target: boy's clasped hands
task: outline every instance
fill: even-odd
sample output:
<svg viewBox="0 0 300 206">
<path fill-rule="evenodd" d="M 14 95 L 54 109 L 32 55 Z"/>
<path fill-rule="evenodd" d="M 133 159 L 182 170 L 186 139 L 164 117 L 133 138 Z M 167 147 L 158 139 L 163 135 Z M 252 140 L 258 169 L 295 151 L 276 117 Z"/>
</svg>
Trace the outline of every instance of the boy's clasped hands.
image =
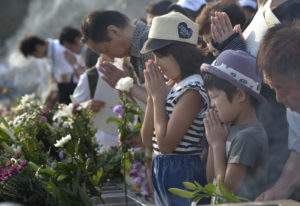
<svg viewBox="0 0 300 206">
<path fill-rule="evenodd" d="M 206 117 L 204 119 L 204 123 L 205 127 L 206 135 L 207 140 L 210 146 L 215 146 L 219 144 L 225 144 L 226 142 L 227 137 L 229 133 L 227 125 L 222 123 L 220 120 L 216 111 L 212 109 L 211 109 L 206 113 Z"/>
</svg>

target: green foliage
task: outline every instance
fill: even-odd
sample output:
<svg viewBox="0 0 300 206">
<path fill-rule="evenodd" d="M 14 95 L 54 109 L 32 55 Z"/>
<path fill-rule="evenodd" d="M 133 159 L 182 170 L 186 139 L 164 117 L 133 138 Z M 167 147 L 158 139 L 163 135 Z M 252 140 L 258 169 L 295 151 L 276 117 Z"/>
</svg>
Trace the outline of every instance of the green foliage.
<svg viewBox="0 0 300 206">
<path fill-rule="evenodd" d="M 216 202 L 217 204 L 226 203 L 234 203 L 245 202 L 249 201 L 248 199 L 241 197 L 236 196 L 225 187 L 221 180 L 219 180 L 218 183 L 218 187 L 212 184 L 208 184 L 203 187 L 198 182 L 194 181 L 194 183 L 190 182 L 183 182 L 184 186 L 191 191 L 184 190 L 176 188 L 169 188 L 168 190 L 172 193 L 181 197 L 186 198 L 193 199 L 193 202 L 197 202 L 203 198 L 209 198 L 214 197 L 216 198 Z"/>
<path fill-rule="evenodd" d="M 125 201 L 127 204 L 127 190 L 126 175 L 127 175 L 126 171 L 130 168 L 129 153 L 128 151 L 130 147 L 126 143 L 126 141 L 131 140 L 135 136 L 139 136 L 140 132 L 141 125 L 139 121 L 143 120 L 142 116 L 143 112 L 139 105 L 130 100 L 128 92 L 126 90 L 119 88 L 119 105 L 116 105 L 114 109 L 116 113 L 119 113 L 118 118 L 109 118 L 106 123 L 115 123 L 118 129 L 121 142 L 121 146 L 122 158 L 120 163 L 123 167 L 123 180 L 125 196 Z M 117 84 L 122 81 L 121 78 Z M 126 62 L 126 59 L 123 60 Z"/>
<path fill-rule="evenodd" d="M 98 146 L 94 138 L 96 131 L 93 125 L 91 114 L 89 110 L 78 105 L 62 105 L 56 110 L 49 110 L 46 105 L 34 100 L 31 96 L 22 97 L 22 98 L 13 110 L 10 122 L 2 118 L 0 123 L 0 146 L 5 152 L 5 154 L 13 154 L 17 151 L 21 152 L 23 158 L 27 160 L 29 169 L 26 175 L 18 174 L 12 179 L 5 182 L 6 188 L 10 188 L 10 192 L 11 196 L 16 198 L 16 202 L 27 203 L 17 198 L 23 196 L 27 198 L 27 190 L 21 188 L 31 188 L 31 194 L 39 194 L 39 204 L 27 204 L 31 205 L 91 205 L 90 196 L 101 196 L 100 180 L 103 174 L 103 168 L 101 168 L 101 157 L 97 152 Z M 7 196 L 3 196 L 3 201 L 14 201 Z M 23 185 L 17 184 L 20 178 Z M 70 139 L 65 138 L 69 135 Z M 30 185 L 35 185 L 34 187 L 30 187 Z M 59 141 L 64 143 L 58 144 Z M 48 204 L 48 199 L 51 204 Z"/>
<path fill-rule="evenodd" d="M 30 168 L 26 167 L 21 170 L 21 172 L 17 175 L 12 176 L 6 181 L 2 184 L 0 183 L 1 186 L 0 191 L 1 195 L 0 196 L 0 202 L 5 201 L 19 202 L 25 205 L 44 205 L 49 206 L 56 205 L 54 200 L 52 200 L 51 195 L 43 186 L 41 180 L 36 177 Z"/>
</svg>

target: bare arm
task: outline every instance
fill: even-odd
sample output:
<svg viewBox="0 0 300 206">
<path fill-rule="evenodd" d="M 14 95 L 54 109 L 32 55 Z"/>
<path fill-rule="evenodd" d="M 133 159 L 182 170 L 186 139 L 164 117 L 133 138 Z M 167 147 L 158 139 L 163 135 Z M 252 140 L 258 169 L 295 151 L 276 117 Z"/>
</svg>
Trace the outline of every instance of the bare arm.
<svg viewBox="0 0 300 206">
<path fill-rule="evenodd" d="M 148 96 L 145 88 L 136 84 L 133 84 L 135 85 L 131 88 L 130 93 L 131 95 L 135 97 L 141 101 L 146 104 L 147 102 L 147 98 Z"/>
<path fill-rule="evenodd" d="M 143 123 L 141 130 L 141 135 L 143 143 L 146 147 L 152 147 L 152 140 L 154 128 L 154 121 L 153 106 L 153 102 L 151 98 L 148 98 L 145 115 Z"/>
<path fill-rule="evenodd" d="M 237 193 L 248 168 L 248 167 L 241 164 L 228 164 L 227 167 L 224 181 L 224 185 L 231 191 L 234 193 Z"/>
<path fill-rule="evenodd" d="M 213 181 L 214 176 L 215 178 L 214 172 L 214 168 L 213 155 L 212 151 L 213 152 L 211 147 L 209 147 L 208 152 L 207 162 L 206 167 L 206 173 L 207 181 L 208 183 L 212 183 Z"/>
<path fill-rule="evenodd" d="M 256 200 L 258 201 L 269 200 L 278 200 L 285 199 L 289 198 L 294 191 L 298 188 L 300 187 L 300 154 L 294 151 L 292 151 L 286 163 L 282 173 L 280 177 L 273 187 L 270 189 L 261 194 Z"/>
<path fill-rule="evenodd" d="M 235 193 L 237 192 L 244 177 L 248 167 L 240 164 L 227 164 L 226 159 L 226 141 L 228 134 L 228 130 L 227 126 L 221 123 L 216 112 L 211 109 L 207 114 L 204 120 L 205 128 L 206 132 L 206 136 L 209 144 L 212 149 L 213 159 L 213 165 L 215 177 L 221 178 L 222 181 L 229 190 Z"/>
</svg>

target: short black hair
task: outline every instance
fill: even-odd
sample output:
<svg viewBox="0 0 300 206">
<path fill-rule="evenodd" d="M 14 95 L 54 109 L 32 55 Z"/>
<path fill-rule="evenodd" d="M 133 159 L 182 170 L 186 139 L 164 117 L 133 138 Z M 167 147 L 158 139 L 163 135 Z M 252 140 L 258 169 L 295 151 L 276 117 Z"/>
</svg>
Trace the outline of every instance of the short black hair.
<svg viewBox="0 0 300 206">
<path fill-rule="evenodd" d="M 81 33 L 80 30 L 77 29 L 73 27 L 67 26 L 65 27 L 63 27 L 59 35 L 59 40 L 61 45 L 62 43 L 62 46 L 64 42 L 66 42 L 70 44 L 74 44 L 75 43 L 75 39 L 79 37 L 79 38 L 81 37 Z"/>
<path fill-rule="evenodd" d="M 203 85 L 204 87 L 207 91 L 214 88 L 220 90 L 224 91 L 229 102 L 232 102 L 233 96 L 236 91 L 237 91 L 237 87 L 225 80 L 218 77 L 217 76 L 207 72 L 203 72 Z M 255 98 L 252 95 L 248 94 L 250 97 L 250 101 L 252 106 L 255 108 L 259 105 L 259 101 Z"/>
<path fill-rule="evenodd" d="M 110 41 L 110 39 L 107 34 L 107 27 L 111 25 L 113 25 L 120 28 L 124 28 L 128 26 L 130 23 L 130 19 L 125 15 L 117 11 L 111 10 L 96 10 L 87 15 L 83 20 L 81 26 L 82 33 L 81 42 L 86 43 L 88 39 L 96 43 L 97 43 L 105 41 Z"/>
<path fill-rule="evenodd" d="M 28 35 L 30 36 L 27 36 L 20 42 L 19 49 L 22 54 L 26 57 L 27 57 L 32 54 L 32 53 L 36 51 L 36 46 L 40 44 L 41 45 L 45 45 L 46 43 L 47 42 L 43 39 L 37 36 L 33 35 Z"/>
<path fill-rule="evenodd" d="M 175 42 L 173 43 L 160 49 L 154 51 L 154 53 L 160 56 L 163 56 L 172 55 L 177 62 L 180 68 L 181 72 L 181 79 L 183 79 L 190 75 L 195 74 L 200 74 L 200 68 L 201 64 L 205 62 L 205 54 L 194 45 L 188 43 L 180 42 Z"/>
<path fill-rule="evenodd" d="M 169 13 L 169 8 L 168 10 L 169 6 L 173 3 L 172 2 L 167 0 L 162 0 L 164 1 L 155 2 L 148 5 L 147 4 L 146 11 L 147 13 L 157 16 L 163 15 Z"/>
</svg>

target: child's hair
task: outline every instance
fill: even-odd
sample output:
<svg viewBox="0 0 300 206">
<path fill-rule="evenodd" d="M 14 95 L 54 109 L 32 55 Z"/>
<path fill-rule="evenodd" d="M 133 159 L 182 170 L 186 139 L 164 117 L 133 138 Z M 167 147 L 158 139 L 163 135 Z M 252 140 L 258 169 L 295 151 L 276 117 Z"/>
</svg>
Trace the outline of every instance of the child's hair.
<svg viewBox="0 0 300 206">
<path fill-rule="evenodd" d="M 37 36 L 31 35 L 29 36 L 27 36 L 20 42 L 19 49 L 24 56 L 27 57 L 32 54 L 32 53 L 36 51 L 36 46 L 39 45 L 44 45 L 46 44 L 45 40 Z"/>
<path fill-rule="evenodd" d="M 232 99 L 234 94 L 237 90 L 237 87 L 232 84 L 231 83 L 212 74 L 207 72 L 203 72 L 203 81 L 204 87 L 207 91 L 214 88 L 220 90 L 224 91 L 229 102 L 232 102 Z M 251 95 L 247 94 L 250 96 L 250 101 L 252 106 L 255 108 L 259 105 L 259 101 Z"/>
<path fill-rule="evenodd" d="M 300 46 L 300 20 L 296 20 L 291 22 L 284 22 L 281 24 L 276 25 L 268 30 L 264 36 L 258 53 L 257 60 L 257 67 L 262 69 L 264 76 L 268 79 L 272 77 L 272 73 L 275 72 L 281 74 L 290 79 L 294 80 L 299 81 L 300 73 Z"/>
<path fill-rule="evenodd" d="M 236 2 L 237 1 L 228 0 L 226 1 L 221 1 L 217 3 L 211 3 L 207 4 L 201 13 L 196 19 L 196 22 L 199 26 L 199 34 L 200 36 L 208 34 L 210 34 L 211 16 L 215 16 L 215 12 L 225 12 L 228 16 L 233 26 L 239 24 L 242 26 L 245 22 L 246 21 L 246 17 L 242 9 Z"/>
<path fill-rule="evenodd" d="M 190 75 L 195 74 L 199 74 L 200 72 L 199 67 L 200 69 L 201 64 L 205 62 L 205 57 L 204 53 L 200 50 L 195 47 L 197 46 L 188 43 L 180 42 L 175 42 L 167 46 L 153 51 L 156 55 L 163 56 L 172 55 L 177 62 L 180 68 L 181 72 L 181 79 L 183 79 Z"/>
</svg>

